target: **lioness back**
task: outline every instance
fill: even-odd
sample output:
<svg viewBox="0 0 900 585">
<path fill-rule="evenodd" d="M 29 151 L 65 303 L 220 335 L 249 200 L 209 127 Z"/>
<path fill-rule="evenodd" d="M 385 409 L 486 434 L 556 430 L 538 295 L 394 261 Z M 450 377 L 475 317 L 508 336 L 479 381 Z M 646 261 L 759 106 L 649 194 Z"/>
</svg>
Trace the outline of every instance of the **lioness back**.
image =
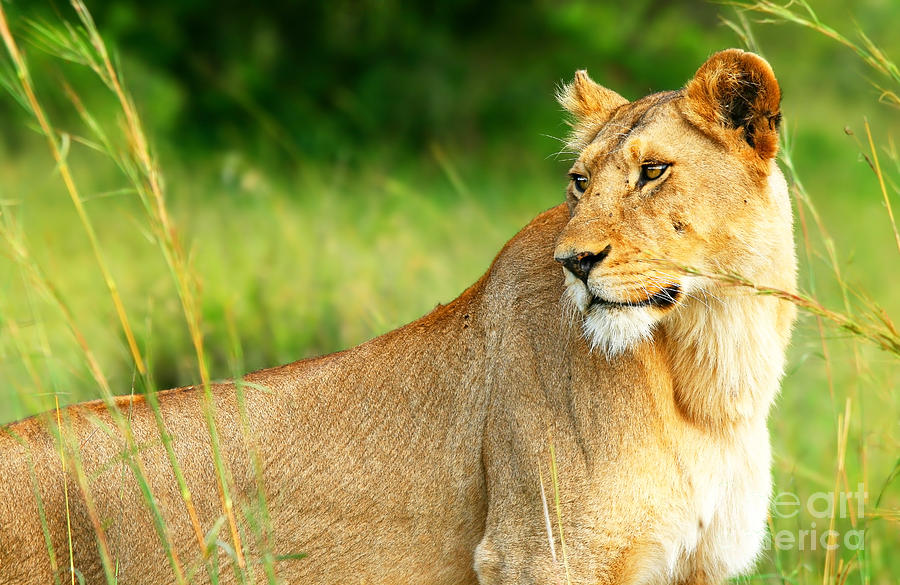
<svg viewBox="0 0 900 585">
<path fill-rule="evenodd" d="M 451 303 L 406 326 L 350 350 L 248 374 L 240 390 L 245 404 L 240 408 L 233 384 L 216 384 L 212 389 L 218 444 L 233 481 L 231 497 L 251 512 L 260 495 L 251 457 L 260 457 L 263 490 L 272 529 L 272 555 L 301 559 L 282 561 L 276 573 L 287 582 L 344 583 L 350 574 L 376 582 L 464 583 L 474 580 L 472 554 L 483 533 L 486 509 L 480 445 L 488 403 L 486 345 L 492 335 L 490 313 L 512 308 L 484 297 L 485 277 Z M 0 436 L 0 583 L 44 583 L 67 571 L 69 547 L 65 495 L 68 490 L 75 568 L 90 583 L 104 581 L 89 504 L 100 519 L 107 547 L 121 582 L 160 583 L 173 581 L 171 559 L 158 533 L 161 522 L 168 545 L 183 565 L 197 565 L 202 554 L 152 407 L 140 395 L 116 401 L 139 447 L 138 463 L 122 460 L 128 449 L 105 405 L 99 401 L 68 407 L 61 416 L 68 442 L 78 446 L 79 459 L 89 483 L 90 505 L 70 468 L 65 490 L 53 412 L 9 425 Z M 158 393 L 159 413 L 203 531 L 224 517 L 217 490 L 202 388 L 190 387 Z M 560 206 L 538 217 L 500 256 L 492 271 L 504 273 L 505 285 L 525 295 L 514 304 L 524 311 L 538 310 L 549 286 L 557 299 L 563 292 L 559 278 L 547 279 L 543 273 L 559 271 L 552 259 L 552 241 L 567 217 Z M 158 506 L 159 518 L 149 510 L 136 474 L 142 475 Z M 220 525 L 220 538 L 228 538 L 228 527 Z M 423 567 L 422 558 L 443 559 Z M 255 548 L 260 545 L 249 538 L 243 544 Z M 207 580 L 202 571 L 193 577 L 199 582 Z M 241 411 L 250 415 L 242 426 Z"/>
</svg>

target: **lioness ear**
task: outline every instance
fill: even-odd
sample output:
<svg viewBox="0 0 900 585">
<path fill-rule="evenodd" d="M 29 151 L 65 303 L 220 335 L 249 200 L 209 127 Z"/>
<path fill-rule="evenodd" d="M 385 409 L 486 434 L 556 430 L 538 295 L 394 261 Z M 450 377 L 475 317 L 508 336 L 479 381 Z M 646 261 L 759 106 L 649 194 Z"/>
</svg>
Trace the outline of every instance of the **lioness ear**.
<svg viewBox="0 0 900 585">
<path fill-rule="evenodd" d="M 569 139 L 569 147 L 575 150 L 580 150 L 587 146 L 586 142 L 610 117 L 616 108 L 629 102 L 615 92 L 599 85 L 590 78 L 585 70 L 580 70 L 575 73 L 574 81 L 563 86 L 557 94 L 557 100 L 575 119 L 572 133 Z"/>
<path fill-rule="evenodd" d="M 558 102 L 568 111 L 575 116 L 578 121 L 591 117 L 601 117 L 608 118 L 611 112 L 628 101 L 615 92 L 599 85 L 590 78 L 586 70 L 580 70 L 575 73 L 574 81 L 561 88 L 557 95 Z"/>
<path fill-rule="evenodd" d="M 702 65 L 686 87 L 687 103 L 696 123 L 710 126 L 714 132 L 716 128 L 741 130 L 743 139 L 765 162 L 774 157 L 778 148 L 778 128 L 780 121 L 780 89 L 771 67 L 764 59 L 755 54 L 736 49 L 729 49 L 714 54 Z"/>
</svg>

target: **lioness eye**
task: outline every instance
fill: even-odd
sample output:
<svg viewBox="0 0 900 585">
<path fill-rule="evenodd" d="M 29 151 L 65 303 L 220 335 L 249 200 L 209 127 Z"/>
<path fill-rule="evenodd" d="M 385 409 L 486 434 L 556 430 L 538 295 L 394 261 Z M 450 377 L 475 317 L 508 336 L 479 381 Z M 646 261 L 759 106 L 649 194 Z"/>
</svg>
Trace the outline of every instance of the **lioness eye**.
<svg viewBox="0 0 900 585">
<path fill-rule="evenodd" d="M 643 164 L 641 167 L 641 172 L 640 181 L 651 181 L 659 178 L 670 165 L 663 163 L 653 163 L 651 164 Z"/>
<path fill-rule="evenodd" d="M 572 180 L 574 187 L 577 193 L 583 194 L 587 188 L 589 182 L 587 177 L 572 173 L 569 178 Z"/>
</svg>

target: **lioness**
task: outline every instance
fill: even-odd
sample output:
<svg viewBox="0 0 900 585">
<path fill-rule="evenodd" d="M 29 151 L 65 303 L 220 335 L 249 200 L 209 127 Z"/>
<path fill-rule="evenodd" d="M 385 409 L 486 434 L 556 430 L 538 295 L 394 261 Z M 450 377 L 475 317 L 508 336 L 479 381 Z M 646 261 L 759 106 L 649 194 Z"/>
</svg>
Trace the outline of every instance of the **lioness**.
<svg viewBox="0 0 900 585">
<path fill-rule="evenodd" d="M 504 247 L 486 274 L 454 301 L 412 323 L 348 351 L 248 374 L 243 381 L 249 432 L 244 432 L 234 384 L 214 385 L 215 423 L 244 544 L 253 553 L 253 516 L 239 513 L 243 504 L 264 493 L 272 530 L 263 539 L 276 558 L 272 569 L 284 583 L 458 584 L 594 583 L 619 584 L 709 584 L 750 569 L 761 548 L 770 490 L 770 453 L 765 419 L 778 389 L 795 309 L 787 303 L 724 285 L 710 275 L 729 271 L 790 292 L 796 287 L 791 210 L 786 184 L 775 163 L 780 91 L 770 66 L 755 54 L 730 49 L 713 55 L 682 90 L 655 94 L 631 103 L 581 72 L 561 92 L 560 101 L 575 119 L 570 145 L 579 155 L 570 172 L 566 203 L 540 214 Z M 11 424 L 0 438 L 0 583 L 45 584 L 68 578 L 68 556 L 88 584 L 105 581 L 98 541 L 114 564 L 106 569 L 122 583 L 171 584 L 175 572 L 206 582 L 196 524 L 205 535 L 224 518 L 200 387 L 160 392 L 160 415 L 192 500 L 186 505 L 152 409 L 140 395 L 118 400 L 138 448 L 130 450 L 105 406 L 95 401 L 64 410 L 63 431 L 80 449 L 63 474 L 54 413 Z M 233 547 L 226 528 L 217 537 Z M 251 461 L 257 451 L 261 483 Z M 151 492 L 159 517 L 146 505 Z M 139 467 L 147 485 L 134 479 Z M 219 582 L 235 578 L 225 569 Z"/>
</svg>

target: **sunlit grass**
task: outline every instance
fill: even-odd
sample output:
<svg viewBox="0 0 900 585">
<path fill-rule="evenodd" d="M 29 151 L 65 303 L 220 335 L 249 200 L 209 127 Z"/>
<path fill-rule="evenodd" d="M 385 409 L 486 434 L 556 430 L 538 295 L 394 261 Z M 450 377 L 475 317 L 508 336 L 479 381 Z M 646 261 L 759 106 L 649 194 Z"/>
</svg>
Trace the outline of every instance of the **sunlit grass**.
<svg viewBox="0 0 900 585">
<path fill-rule="evenodd" d="M 775 544 L 769 554 L 764 581 L 836 584 L 853 583 L 891 583 L 900 569 L 892 552 L 900 548 L 895 480 L 900 468 L 896 422 L 898 417 L 897 372 L 900 339 L 891 311 L 898 309 L 893 296 L 878 298 L 846 278 L 847 255 L 835 244 L 834 234 L 844 226 L 824 223 L 819 207 L 828 204 L 827 194 L 807 190 L 794 162 L 792 142 L 788 141 L 781 158 L 790 175 L 799 223 L 800 255 L 806 262 L 801 284 L 808 293 L 796 303 L 816 317 L 814 330 L 804 328 L 795 347 L 803 352 L 803 362 L 787 377 L 781 411 L 775 415 L 776 493 L 796 495 L 807 506 L 796 514 L 779 514 L 775 505 L 769 530 L 774 543 L 779 534 L 800 537 L 786 547 Z M 855 30 L 856 41 L 820 20 L 812 6 L 802 0 L 783 4 L 766 1 L 734 2 L 741 10 L 738 23 L 727 23 L 751 46 L 755 45 L 749 22 L 801 25 L 852 50 L 877 76 L 881 101 L 897 106 L 896 91 L 900 86 L 896 64 L 860 30 Z M 865 262 L 888 280 L 893 276 L 884 268 L 899 261 L 900 243 L 891 199 L 897 195 L 897 150 L 880 148 L 874 141 L 868 120 L 846 120 L 845 134 L 854 139 L 860 156 L 877 181 L 860 185 L 857 200 L 880 198 L 894 241 L 873 252 L 882 262 Z M 825 390 L 831 412 L 809 410 L 813 404 L 824 404 Z M 864 128 L 864 140 L 857 140 L 849 125 Z M 891 160 L 890 172 L 881 165 L 882 157 Z M 868 235 L 856 232 L 854 236 L 866 242 Z"/>
</svg>

